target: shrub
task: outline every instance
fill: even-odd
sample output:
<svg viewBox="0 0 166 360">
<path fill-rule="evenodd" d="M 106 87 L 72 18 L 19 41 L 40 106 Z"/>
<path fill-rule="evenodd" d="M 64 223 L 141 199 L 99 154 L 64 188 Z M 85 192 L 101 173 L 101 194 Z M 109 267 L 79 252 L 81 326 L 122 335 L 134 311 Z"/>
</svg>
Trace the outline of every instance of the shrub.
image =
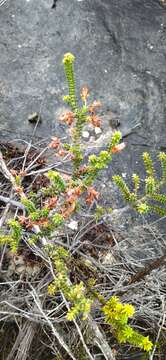
<svg viewBox="0 0 166 360">
<path fill-rule="evenodd" d="M 8 243 L 14 253 L 18 250 L 23 231 L 27 231 L 31 233 L 28 240 L 30 244 L 41 241 L 52 263 L 54 271 L 54 278 L 48 287 L 48 294 L 53 298 L 57 292 L 61 292 L 69 304 L 69 308 L 66 319 L 73 322 L 80 314 L 82 321 L 87 319 L 96 300 L 100 303 L 100 309 L 111 331 L 120 343 L 128 343 L 149 352 L 153 345 L 148 336 L 143 336 L 132 328 L 128 320 L 134 316 L 134 307 L 130 304 L 122 304 L 119 299 L 114 296 L 107 300 L 82 281 L 78 283 L 72 283 L 70 278 L 73 256 L 63 247 L 51 244 L 57 230 L 64 225 L 73 214 L 78 212 L 82 206 L 90 206 L 94 204 L 95 209 L 93 213 L 94 219 L 98 219 L 111 209 L 105 209 L 98 204 L 99 193 L 94 186 L 94 182 L 100 172 L 109 166 L 113 157 L 126 146 L 122 141 L 122 136 L 119 131 L 115 131 L 105 150 L 99 151 L 98 155 L 92 154 L 86 158 L 81 142 L 81 135 L 84 124 L 89 123 L 95 126 L 100 126 L 100 119 L 96 113 L 102 104 L 98 101 L 88 103 L 89 90 L 84 86 L 80 93 L 81 107 L 76 94 L 74 70 L 74 56 L 69 53 L 64 55 L 63 62 L 69 92 L 63 99 L 70 108 L 59 119 L 70 127 L 70 144 L 65 144 L 58 137 L 53 137 L 48 147 L 55 150 L 57 156 L 70 158 L 72 171 L 70 175 L 66 175 L 54 170 L 47 171 L 49 185 L 40 189 L 39 195 L 44 201 L 42 208 L 34 193 L 26 194 L 21 184 L 24 174 L 15 174 L 14 188 L 20 199 L 21 204 L 24 205 L 26 214 L 8 222 L 9 231 L 0 235 L 0 244 Z M 157 177 L 150 155 L 145 152 L 143 158 L 146 174 L 144 182 L 144 192 L 140 191 L 140 176 L 134 173 L 132 177 L 133 185 L 132 191 L 120 175 L 113 176 L 113 181 L 119 188 L 125 200 L 133 208 L 141 214 L 146 214 L 152 210 L 162 216 L 166 214 L 166 195 L 161 192 L 166 182 L 166 153 L 159 153 L 159 159 L 162 170 L 161 176 Z"/>
</svg>

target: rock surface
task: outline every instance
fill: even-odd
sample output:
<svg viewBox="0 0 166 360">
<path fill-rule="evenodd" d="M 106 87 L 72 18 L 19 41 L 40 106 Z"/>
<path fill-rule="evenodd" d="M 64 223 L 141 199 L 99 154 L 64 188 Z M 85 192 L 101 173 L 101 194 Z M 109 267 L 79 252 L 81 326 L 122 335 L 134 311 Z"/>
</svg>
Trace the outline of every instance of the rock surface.
<svg viewBox="0 0 166 360">
<path fill-rule="evenodd" d="M 119 169 L 130 177 L 131 172 L 143 168 L 140 164 L 140 154 L 145 150 L 155 151 L 160 148 L 166 149 L 166 26 L 166 9 L 159 0 L 57 0 L 56 7 L 52 9 L 52 1 L 46 0 L 35 1 L 31 0 L 8 0 L 0 9 L 0 110 L 0 139 L 31 139 L 35 125 L 28 121 L 29 115 L 36 112 L 41 116 L 42 120 L 38 125 L 35 135 L 35 139 L 46 138 L 53 134 L 64 134 L 64 126 L 58 122 L 58 115 L 64 106 L 62 99 L 67 90 L 62 63 L 63 54 L 69 51 L 76 55 L 77 61 L 75 66 L 76 70 L 78 87 L 87 84 L 91 92 L 91 98 L 100 99 L 103 104 L 103 114 L 108 114 L 111 109 L 120 123 L 119 129 L 125 134 L 138 123 L 139 127 L 136 132 L 126 137 L 128 147 L 116 162 L 115 169 Z M 109 127 L 109 121 L 105 126 Z"/>
</svg>

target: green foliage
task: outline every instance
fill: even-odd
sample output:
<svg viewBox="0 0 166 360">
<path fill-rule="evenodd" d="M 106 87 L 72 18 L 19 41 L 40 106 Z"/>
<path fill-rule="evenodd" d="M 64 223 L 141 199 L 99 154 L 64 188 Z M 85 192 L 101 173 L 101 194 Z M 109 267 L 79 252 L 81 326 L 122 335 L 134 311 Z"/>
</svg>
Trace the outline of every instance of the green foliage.
<svg viewBox="0 0 166 360">
<path fill-rule="evenodd" d="M 13 219 L 12 219 L 8 221 L 8 224 L 10 228 L 11 238 L 12 239 L 11 242 L 11 248 L 14 253 L 17 249 L 18 245 L 20 242 L 22 235 L 22 228 L 18 221 Z"/>
<path fill-rule="evenodd" d="M 151 157 L 146 151 L 143 155 L 143 158 L 147 176 L 145 177 L 144 182 L 144 188 L 142 192 L 140 192 L 140 178 L 137 174 L 133 174 L 132 177 L 134 188 L 132 193 L 126 183 L 120 175 L 113 176 L 113 180 L 120 190 L 125 200 L 131 204 L 133 208 L 141 214 L 146 214 L 151 211 L 156 213 L 161 216 L 165 216 L 166 212 L 166 195 L 161 193 L 162 189 L 166 184 L 166 153 L 160 153 L 159 157 L 161 164 L 162 169 L 162 173 L 161 177 L 156 177 L 154 166 Z"/>
<path fill-rule="evenodd" d="M 133 174 L 132 177 L 133 182 L 134 186 L 134 192 L 136 195 L 139 190 L 140 186 L 140 179 L 139 175 L 135 174 Z"/>
<path fill-rule="evenodd" d="M 109 163 L 112 159 L 111 155 L 108 151 L 104 150 L 106 151 L 101 151 L 98 156 L 94 154 L 90 155 L 89 158 L 89 162 L 90 164 L 93 168 L 93 170 L 97 170 L 96 171 L 104 169 Z"/>
<path fill-rule="evenodd" d="M 142 214 L 146 214 L 150 211 L 150 207 L 144 202 L 145 203 L 141 202 L 137 204 L 136 209 L 138 212 L 138 213 Z"/>
<path fill-rule="evenodd" d="M 12 238 L 10 235 L 5 235 L 4 233 L 0 233 L 0 245 L 9 244 L 11 244 L 13 239 Z"/>
<path fill-rule="evenodd" d="M 62 215 L 58 213 L 54 214 L 52 217 L 52 221 L 55 227 L 59 227 L 60 226 L 64 223 L 64 219 Z"/>
<path fill-rule="evenodd" d="M 151 211 L 156 213 L 160 216 L 162 217 L 166 216 L 166 206 L 165 208 L 155 205 L 150 205 L 149 208 Z"/>
<path fill-rule="evenodd" d="M 136 195 L 135 193 L 131 193 L 129 188 L 126 183 L 120 175 L 116 175 L 112 177 L 112 178 L 115 183 L 119 188 L 120 189 L 125 200 L 129 202 L 134 202 L 136 199 Z"/>
<path fill-rule="evenodd" d="M 70 53 L 66 53 L 64 56 L 63 60 L 64 68 L 65 73 L 68 85 L 69 93 L 69 95 L 65 96 L 64 99 L 70 106 L 73 111 L 75 112 L 77 109 L 78 108 L 77 103 L 75 87 L 75 83 L 74 68 L 74 63 L 75 59 L 74 55 Z"/>
<path fill-rule="evenodd" d="M 156 188 L 156 182 L 154 177 L 152 176 L 150 176 L 146 178 L 145 181 L 145 193 L 151 195 L 155 194 Z"/>
<path fill-rule="evenodd" d="M 73 176 L 75 173 L 78 169 L 83 159 L 83 153 L 79 144 L 74 144 L 74 145 L 70 147 L 70 151 L 73 156 L 73 168 L 74 172 Z"/>
<path fill-rule="evenodd" d="M 105 213 L 105 209 L 102 207 L 98 205 L 96 206 L 95 217 L 96 221 L 99 221 Z"/>
<path fill-rule="evenodd" d="M 161 163 L 162 171 L 162 177 L 163 181 L 166 181 L 166 153 L 162 152 L 160 152 L 159 155 L 159 159 Z"/>
<path fill-rule="evenodd" d="M 21 185 L 21 177 L 18 175 L 16 175 L 15 178 L 16 185 L 19 186 Z"/>
<path fill-rule="evenodd" d="M 56 192 L 60 193 L 58 192 L 64 192 L 66 188 L 66 184 L 65 182 L 58 172 L 53 170 L 49 170 L 47 173 L 47 176 L 52 183 L 55 194 Z"/>
<path fill-rule="evenodd" d="M 162 204 L 166 204 L 166 195 L 164 194 L 152 194 L 151 197 L 151 199 L 161 203 Z"/>
<path fill-rule="evenodd" d="M 111 325 L 111 328 L 118 341 L 121 343 L 128 343 L 132 345 L 136 346 L 148 352 L 151 350 L 153 345 L 148 336 L 146 338 L 133 329 L 128 323 L 129 318 L 133 317 L 135 311 L 134 307 L 130 304 L 122 304 L 117 297 L 113 296 L 106 303 L 104 297 L 100 294 L 98 294 L 94 291 L 90 299 L 86 295 L 86 289 L 82 281 L 78 284 L 74 285 L 69 284 L 68 276 L 70 263 L 68 262 L 70 257 L 69 253 L 64 248 L 60 247 L 51 247 L 47 250 L 49 251 L 49 256 L 52 258 L 56 275 L 52 283 L 48 287 L 48 292 L 50 296 L 54 296 L 58 291 L 62 291 L 65 297 L 70 303 L 70 308 L 67 313 L 66 320 L 72 321 L 82 314 L 82 320 L 86 320 L 87 317 L 96 298 L 100 301 L 102 305 L 101 309 L 105 317 L 105 322 Z M 91 279 L 91 283 L 90 287 L 92 287 L 95 283 L 94 279 Z"/>
<path fill-rule="evenodd" d="M 151 158 L 149 153 L 148 152 L 144 152 L 143 154 L 143 158 L 145 169 L 147 173 L 148 176 L 153 177 L 154 177 L 155 172 L 154 169 L 153 162 Z"/>
<path fill-rule="evenodd" d="M 64 69 L 68 85 L 69 94 L 63 98 L 70 107 L 73 112 L 68 112 L 64 118 L 69 126 L 73 124 L 71 135 L 71 144 L 63 144 L 63 149 L 67 152 L 70 157 L 72 165 L 72 173 L 68 180 L 63 178 L 60 173 L 54 170 L 49 170 L 46 174 L 51 183 L 46 187 L 39 191 L 39 200 L 36 194 L 30 192 L 27 197 L 22 191 L 20 197 L 21 202 L 25 207 L 27 217 L 23 216 L 19 221 L 15 220 L 10 220 L 9 225 L 9 234 L 0 234 L 0 244 L 9 244 L 12 250 L 16 251 L 18 247 L 22 236 L 23 226 L 30 232 L 37 223 L 39 230 L 39 234 L 31 234 L 29 237 L 29 243 L 34 244 L 43 236 L 45 236 L 53 241 L 55 236 L 54 230 L 63 225 L 68 218 L 71 217 L 74 212 L 78 212 L 81 205 L 80 196 L 88 204 L 93 204 L 94 199 L 98 199 L 98 193 L 92 186 L 100 171 L 106 169 L 111 162 L 114 154 L 122 150 L 124 143 L 120 144 L 122 136 L 119 131 L 115 131 L 106 149 L 101 151 L 97 154 L 91 154 L 86 160 L 80 141 L 83 125 L 90 120 L 98 124 L 98 119 L 95 114 L 95 108 L 100 105 L 96 102 L 88 106 L 87 103 L 88 89 L 85 88 L 81 95 L 82 107 L 79 107 L 77 99 L 75 86 L 74 63 L 75 58 L 72 54 L 68 53 L 63 58 Z M 53 281 L 48 285 L 48 294 L 51 296 L 62 294 L 70 305 L 66 317 L 68 321 L 75 320 L 78 316 L 85 320 L 90 312 L 92 305 L 101 304 L 101 310 L 104 315 L 105 322 L 111 325 L 111 330 L 120 343 L 128 343 L 138 347 L 148 352 L 152 349 L 152 344 L 148 337 L 144 337 L 133 329 L 129 324 L 129 319 L 134 316 L 135 308 L 130 304 L 122 304 L 119 299 L 113 296 L 106 302 L 103 295 L 92 290 L 95 280 L 90 278 L 89 285 L 81 281 L 76 283 L 71 283 L 70 279 L 71 265 L 74 258 L 70 254 L 65 248 L 53 245 L 49 245 L 46 250 L 52 262 L 54 277 Z M 144 194 L 140 193 L 140 177 L 136 174 L 132 174 L 133 190 L 132 192 L 129 187 L 120 175 L 113 176 L 113 180 L 120 190 L 125 200 L 130 203 L 133 208 L 141 214 L 145 214 L 152 210 L 162 216 L 166 214 L 166 195 L 160 193 L 162 187 L 166 182 L 166 154 L 160 152 L 159 157 L 162 169 L 162 175 L 160 179 L 157 179 L 152 160 L 147 151 L 143 156 L 146 173 L 146 177 L 144 181 Z M 106 209 L 97 204 L 94 215 L 97 222 L 107 212 L 111 212 L 113 209 Z M 17 185 L 21 185 L 21 181 L 18 175 L 15 180 Z M 86 193 L 89 196 L 85 199 Z"/>
<path fill-rule="evenodd" d="M 64 69 L 68 85 L 69 95 L 65 96 L 64 99 L 70 106 L 75 115 L 76 120 L 76 124 L 75 131 L 73 135 L 73 139 L 76 141 L 78 140 L 81 134 L 83 124 L 86 122 L 86 116 L 87 108 L 88 107 L 84 106 L 81 108 L 79 108 L 77 99 L 76 94 L 75 83 L 74 64 L 75 58 L 73 54 L 69 53 L 65 54 L 63 59 Z"/>
<path fill-rule="evenodd" d="M 15 252 L 16 252 L 17 249 L 22 237 L 22 228 L 18 221 L 13 219 L 10 219 L 8 222 L 8 223 L 10 230 L 10 231 L 9 235 L 0 234 L 0 245 L 9 244 L 12 251 Z"/>
<path fill-rule="evenodd" d="M 54 267 L 56 274 L 55 278 L 52 283 L 48 287 L 48 291 L 49 295 L 54 296 L 58 291 L 62 291 L 66 299 L 70 302 L 71 306 L 67 313 L 67 319 L 71 321 L 81 314 L 84 321 L 89 313 L 91 308 L 92 300 L 86 298 L 85 293 L 85 288 L 82 282 L 78 283 L 80 284 L 72 285 L 70 284 L 68 278 L 68 268 L 65 261 L 69 258 L 69 254 L 64 248 L 60 247 L 53 247 L 50 252 L 49 248 L 49 254 L 53 261 Z"/>
<path fill-rule="evenodd" d="M 110 213 L 111 215 L 112 209 L 113 208 L 105 208 L 101 206 L 97 205 L 96 207 L 95 214 L 95 218 L 97 222 L 102 219 L 103 215 Z"/>
<path fill-rule="evenodd" d="M 114 334 L 120 343 L 124 343 L 128 342 L 130 344 L 138 347 L 148 352 L 152 349 L 153 345 L 148 336 L 146 337 L 143 336 L 133 329 L 128 323 L 129 318 L 133 317 L 135 311 L 134 307 L 130 304 L 122 304 L 117 297 L 113 296 L 106 303 L 102 308 L 102 310 L 105 316 L 105 321 L 109 324 L 110 324 Z"/>
<path fill-rule="evenodd" d="M 121 139 L 122 139 L 122 135 L 120 131 L 115 131 L 113 135 L 110 143 L 108 147 L 108 151 L 111 152 L 111 150 L 112 150 L 114 146 L 118 145 Z"/>
<path fill-rule="evenodd" d="M 85 174 L 84 180 L 83 183 L 87 186 L 91 185 L 94 181 L 100 171 L 103 170 L 108 167 L 108 166 L 112 160 L 112 155 L 111 151 L 113 147 L 119 143 L 121 136 L 119 132 L 115 132 L 112 139 L 111 145 L 108 145 L 108 150 L 103 150 L 97 155 L 93 154 L 89 156 L 88 161 L 87 171 Z"/>
<path fill-rule="evenodd" d="M 29 243 L 31 245 L 32 245 L 38 242 L 40 239 L 42 235 L 42 232 L 39 232 L 41 233 L 31 235 L 29 238 L 28 244 Z"/>
<path fill-rule="evenodd" d="M 27 211 L 29 214 L 32 213 L 36 212 L 36 208 L 33 202 L 34 201 L 29 200 L 27 197 L 23 196 L 21 198 L 21 203 L 25 206 Z"/>
<path fill-rule="evenodd" d="M 44 209 L 33 211 L 35 212 L 31 212 L 29 217 L 32 221 L 36 221 L 42 218 L 44 218 L 48 217 L 49 213 L 49 209 L 47 208 L 42 208 Z"/>
</svg>

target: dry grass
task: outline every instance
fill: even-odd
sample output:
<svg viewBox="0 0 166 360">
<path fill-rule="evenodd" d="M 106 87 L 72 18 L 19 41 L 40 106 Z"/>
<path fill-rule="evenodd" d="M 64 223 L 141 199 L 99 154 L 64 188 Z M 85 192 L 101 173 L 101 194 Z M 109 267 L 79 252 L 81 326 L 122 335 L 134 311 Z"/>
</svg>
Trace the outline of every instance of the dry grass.
<svg viewBox="0 0 166 360">
<path fill-rule="evenodd" d="M 0 360 L 48 360 L 73 359 L 80 360 L 91 359 L 98 360 L 106 359 L 111 360 L 107 352 L 110 345 L 112 349 L 112 359 L 141 359 L 142 354 L 136 349 L 132 349 L 128 346 L 119 346 L 113 338 L 98 309 L 100 304 L 93 307 L 92 317 L 85 324 L 79 320 L 72 322 L 67 321 L 65 316 L 67 311 L 68 305 L 62 294 L 58 294 L 53 298 L 48 296 L 47 287 L 52 279 L 52 264 L 40 244 L 33 246 L 28 245 L 28 232 L 24 232 L 22 247 L 16 260 L 10 257 L 7 247 L 1 248 L 0 269 L 0 327 L 1 331 Z M 136 309 L 136 314 L 133 321 L 133 326 L 144 334 L 149 334 L 156 343 L 153 353 L 149 359 L 164 359 L 164 347 L 166 343 L 165 332 L 165 280 L 166 276 L 165 261 L 166 236 L 159 231 L 156 223 L 139 225 L 125 231 L 119 230 L 116 219 L 120 220 L 121 212 L 117 212 L 114 220 L 96 225 L 89 214 L 82 213 L 80 218 L 78 231 L 70 231 L 66 226 L 62 234 L 55 236 L 54 243 L 66 247 L 73 255 L 73 262 L 70 277 L 72 281 L 82 281 L 86 284 L 89 277 L 94 277 L 96 281 L 95 289 L 104 295 L 106 299 L 113 295 L 119 296 L 122 301 L 132 303 Z M 29 192 L 32 189 L 37 191 L 45 180 L 44 174 L 49 167 L 61 171 L 70 171 L 58 160 L 53 162 L 48 155 L 48 148 L 39 143 L 34 145 L 27 143 L 25 151 L 11 150 L 11 145 L 3 145 L 2 150 L 8 169 L 26 170 L 27 174 L 24 179 L 25 192 Z M 13 193 L 10 182 L 1 174 L 0 192 L 1 214 L 0 225 L 2 229 L 6 226 L 7 217 L 14 217 L 20 212 L 24 211 L 20 206 L 19 201 Z M 98 338 L 93 335 L 98 332 Z M 34 263 L 36 267 L 34 272 Z"/>
</svg>

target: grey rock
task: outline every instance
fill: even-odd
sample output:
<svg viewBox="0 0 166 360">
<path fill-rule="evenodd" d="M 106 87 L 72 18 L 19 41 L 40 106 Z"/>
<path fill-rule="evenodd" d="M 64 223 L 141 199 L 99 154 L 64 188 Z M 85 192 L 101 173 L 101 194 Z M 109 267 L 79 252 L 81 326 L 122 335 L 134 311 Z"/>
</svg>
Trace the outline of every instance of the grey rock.
<svg viewBox="0 0 166 360">
<path fill-rule="evenodd" d="M 90 133 L 88 131 L 84 130 L 82 132 L 82 136 L 84 139 L 88 139 L 90 135 Z"/>
<path fill-rule="evenodd" d="M 140 158 L 143 151 L 148 149 L 152 154 L 161 148 L 166 150 L 166 66 L 166 17 L 164 1 L 154 0 L 92 0 L 69 0 L 56 0 L 56 7 L 52 9 L 53 2 L 48 0 L 32 1 L 20 0 L 14 1 L 8 0 L 0 9 L 0 112 L 0 140 L 8 140 L 18 138 L 31 139 L 34 127 L 27 120 L 29 114 L 36 112 L 42 117 L 42 123 L 39 123 L 35 132 L 35 139 L 46 138 L 55 134 L 64 137 L 65 124 L 59 124 L 58 115 L 64 106 L 62 98 L 67 92 L 67 86 L 63 70 L 62 59 L 65 52 L 73 52 L 77 58 L 75 66 L 78 89 L 87 84 L 91 92 L 90 101 L 94 99 L 101 100 L 103 107 L 102 113 L 107 116 L 107 125 L 104 124 L 105 131 L 113 126 L 109 124 L 110 110 L 114 114 L 113 118 L 118 119 L 119 129 L 125 137 L 127 148 L 113 163 L 108 171 L 109 179 L 114 173 L 121 172 L 127 173 L 130 181 L 132 171 L 143 173 Z M 131 132 L 137 123 L 140 127 Z M 101 145 L 106 146 L 106 142 Z"/>
<path fill-rule="evenodd" d="M 29 113 L 34 112 L 40 112 L 44 121 L 38 127 L 36 136 L 42 137 L 53 133 L 58 127 L 54 114 L 62 104 L 62 97 L 67 91 L 61 62 L 64 52 L 71 51 L 77 56 L 76 68 L 78 87 L 88 83 L 92 94 L 103 102 L 103 110 L 107 108 L 116 112 L 121 124 L 121 128 L 129 128 L 136 124 L 141 122 L 142 126 L 140 133 L 146 137 L 146 141 L 150 146 L 165 145 L 165 75 L 166 35 L 165 11 L 158 1 L 148 0 L 140 2 L 133 0 L 120 1 L 112 0 L 96 0 L 70 1 L 62 0 L 56 1 L 56 9 L 51 9 L 52 1 L 41 0 L 40 2 L 17 0 L 17 2 L 8 1 L 0 9 L 0 26 L 1 30 L 0 49 L 1 53 L 0 66 L 0 94 L 1 98 L 0 113 L 0 127 L 2 134 L 6 134 L 6 138 L 13 138 L 17 132 L 20 137 L 31 136 L 32 127 L 26 120 Z"/>
</svg>

